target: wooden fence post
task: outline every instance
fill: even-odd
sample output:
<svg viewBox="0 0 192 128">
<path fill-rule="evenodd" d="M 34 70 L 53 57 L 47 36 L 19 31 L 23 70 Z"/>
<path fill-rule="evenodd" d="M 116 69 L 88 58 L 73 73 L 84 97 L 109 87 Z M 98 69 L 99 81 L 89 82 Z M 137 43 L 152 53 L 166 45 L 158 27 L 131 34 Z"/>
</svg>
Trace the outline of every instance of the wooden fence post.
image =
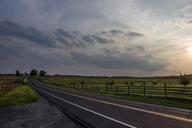
<svg viewBox="0 0 192 128">
<path fill-rule="evenodd" d="M 87 85 L 85 85 L 85 91 L 87 91 Z"/>
<path fill-rule="evenodd" d="M 99 85 L 97 85 L 97 93 L 99 93 L 100 92 Z"/>
<path fill-rule="evenodd" d="M 164 93 L 165 99 L 167 96 L 167 88 L 165 84 L 164 86 Z"/>
<path fill-rule="evenodd" d="M 118 88 L 119 87 L 115 86 L 115 94 L 118 95 Z"/>
<path fill-rule="evenodd" d="M 130 95 L 130 85 L 128 85 L 127 88 L 127 94 Z"/>
<path fill-rule="evenodd" d="M 143 90 L 144 88 L 144 97 L 146 94 L 146 87 L 145 84 Z"/>
<path fill-rule="evenodd" d="M 3 82 L 3 92 L 5 92 L 5 84 Z"/>
</svg>

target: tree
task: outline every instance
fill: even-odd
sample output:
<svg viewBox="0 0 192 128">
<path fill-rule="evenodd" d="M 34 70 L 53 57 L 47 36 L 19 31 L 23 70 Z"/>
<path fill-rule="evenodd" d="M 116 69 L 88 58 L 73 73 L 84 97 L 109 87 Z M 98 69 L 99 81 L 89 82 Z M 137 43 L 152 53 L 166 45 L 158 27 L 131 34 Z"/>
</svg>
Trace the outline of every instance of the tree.
<svg viewBox="0 0 192 128">
<path fill-rule="evenodd" d="M 158 83 L 158 81 L 156 80 L 154 80 L 150 82 L 154 85 L 157 85 Z"/>
<path fill-rule="evenodd" d="M 130 81 L 129 83 L 132 87 L 134 84 L 134 82 Z"/>
<path fill-rule="evenodd" d="M 187 77 L 188 76 L 184 74 L 183 76 L 180 72 L 180 76 L 181 80 L 180 78 L 180 84 L 182 84 L 185 88 L 189 83 L 190 85 L 190 79 L 191 78 Z"/>
<path fill-rule="evenodd" d="M 85 83 L 86 82 L 82 81 L 79 83 L 83 86 Z"/>
<path fill-rule="evenodd" d="M 129 85 L 129 82 L 127 81 L 126 80 L 125 85 Z"/>
<path fill-rule="evenodd" d="M 38 71 L 34 69 L 32 69 L 30 75 L 32 76 L 34 76 L 38 75 Z"/>
<path fill-rule="evenodd" d="M 16 70 L 16 76 L 20 76 L 20 71 L 18 70 Z"/>
<path fill-rule="evenodd" d="M 42 70 L 39 72 L 39 76 L 44 77 L 46 74 L 46 72 Z"/>
</svg>

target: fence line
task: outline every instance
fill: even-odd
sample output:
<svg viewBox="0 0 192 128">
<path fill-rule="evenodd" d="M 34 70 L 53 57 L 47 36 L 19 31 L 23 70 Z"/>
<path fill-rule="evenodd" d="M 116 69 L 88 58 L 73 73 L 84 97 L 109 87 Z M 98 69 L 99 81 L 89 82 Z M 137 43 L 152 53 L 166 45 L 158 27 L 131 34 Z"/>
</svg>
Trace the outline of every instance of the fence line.
<svg viewBox="0 0 192 128">
<path fill-rule="evenodd" d="M 169 97 L 181 98 L 192 99 L 192 87 L 173 87 L 165 85 L 151 86 L 153 85 L 147 86 L 149 85 L 132 86 L 130 85 L 124 86 L 106 85 L 108 86 L 102 85 L 86 85 L 78 84 L 74 84 L 71 86 L 69 85 L 65 87 L 68 88 L 82 91 L 89 92 L 100 93 L 118 95 L 135 95 L 150 96 L 154 96 Z"/>
<path fill-rule="evenodd" d="M 0 92 L 5 92 L 10 90 L 22 84 L 21 83 L 21 82 L 16 81 L 13 81 L 9 82 L 4 82 L 0 83 Z"/>
</svg>

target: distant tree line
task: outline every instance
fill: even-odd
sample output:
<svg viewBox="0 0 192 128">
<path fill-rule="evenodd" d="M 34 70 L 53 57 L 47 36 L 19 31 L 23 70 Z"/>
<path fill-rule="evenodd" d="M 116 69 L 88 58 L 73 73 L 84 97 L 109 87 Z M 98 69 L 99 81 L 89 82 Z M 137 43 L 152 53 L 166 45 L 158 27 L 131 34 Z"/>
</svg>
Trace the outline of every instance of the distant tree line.
<svg viewBox="0 0 192 128">
<path fill-rule="evenodd" d="M 32 69 L 30 73 L 31 76 L 39 76 L 44 77 L 46 75 L 46 71 L 42 70 L 39 71 L 35 69 Z"/>
<path fill-rule="evenodd" d="M 32 76 L 39 76 L 44 77 L 46 75 L 46 71 L 42 70 L 39 71 L 35 69 L 33 69 L 31 70 L 29 75 Z M 15 75 L 18 76 L 23 76 L 28 74 L 26 73 L 22 74 L 24 73 L 20 73 L 19 69 L 18 71 L 17 69 Z"/>
</svg>

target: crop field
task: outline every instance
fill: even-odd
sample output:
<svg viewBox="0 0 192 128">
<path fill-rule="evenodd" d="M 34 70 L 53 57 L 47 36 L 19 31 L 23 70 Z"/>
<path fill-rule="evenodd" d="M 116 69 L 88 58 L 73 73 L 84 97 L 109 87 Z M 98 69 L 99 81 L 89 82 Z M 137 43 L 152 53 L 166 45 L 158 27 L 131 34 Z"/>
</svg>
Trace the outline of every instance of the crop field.
<svg viewBox="0 0 192 128">
<path fill-rule="evenodd" d="M 192 108 L 192 104 L 191 106 L 190 103 L 192 99 L 192 85 L 191 83 L 185 86 L 180 84 L 180 79 L 176 78 L 171 79 L 165 78 L 136 78 L 114 77 L 94 77 L 62 76 L 45 76 L 47 77 L 43 77 L 37 78 L 41 81 L 49 84 L 54 85 L 65 88 L 66 89 L 70 89 L 94 93 L 101 95 L 110 96 L 123 99 L 127 99 L 137 101 L 147 102 L 152 103 L 164 105 L 180 107 L 185 108 Z"/>
</svg>

